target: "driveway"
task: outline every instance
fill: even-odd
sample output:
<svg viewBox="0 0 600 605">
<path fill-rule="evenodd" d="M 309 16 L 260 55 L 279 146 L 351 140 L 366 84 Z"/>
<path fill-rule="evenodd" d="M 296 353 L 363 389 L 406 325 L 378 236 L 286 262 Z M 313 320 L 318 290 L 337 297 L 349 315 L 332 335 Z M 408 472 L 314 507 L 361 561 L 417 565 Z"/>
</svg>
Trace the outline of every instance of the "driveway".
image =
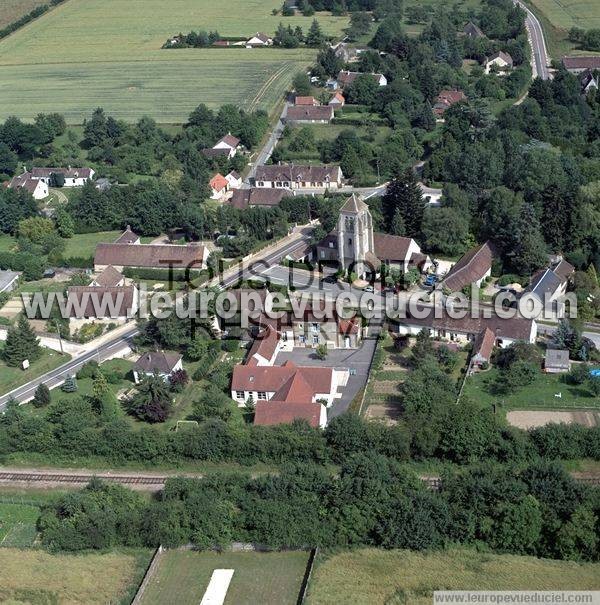
<svg viewBox="0 0 600 605">
<path fill-rule="evenodd" d="M 322 361 L 316 358 L 314 349 L 308 348 L 296 348 L 290 352 L 279 352 L 275 364 L 280 365 L 289 360 L 300 366 L 316 366 L 355 370 L 356 375 L 350 375 L 346 386 L 341 389 L 341 398 L 335 400 L 332 406 L 328 410 L 328 421 L 346 411 L 355 397 L 366 384 L 369 373 L 369 369 L 374 352 L 377 340 L 370 337 L 363 340 L 362 345 L 359 349 L 341 349 L 329 350 L 326 360 Z"/>
</svg>

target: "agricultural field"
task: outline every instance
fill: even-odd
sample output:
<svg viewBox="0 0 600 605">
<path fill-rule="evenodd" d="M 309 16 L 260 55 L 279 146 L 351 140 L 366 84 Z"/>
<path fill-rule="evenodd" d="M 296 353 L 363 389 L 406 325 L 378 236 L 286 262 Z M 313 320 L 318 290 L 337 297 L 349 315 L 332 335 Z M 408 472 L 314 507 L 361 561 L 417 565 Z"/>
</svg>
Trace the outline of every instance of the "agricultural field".
<svg viewBox="0 0 600 605">
<path fill-rule="evenodd" d="M 49 0 L 3 0 L 0 4 L 0 29 L 16 21 L 30 12 L 39 6 L 47 4 Z"/>
<path fill-rule="evenodd" d="M 150 551 L 143 550 L 112 552 L 107 554 L 63 555 L 50 554 L 41 550 L 19 550 L 12 548 L 0 548 L 0 601 L 15 603 L 39 603 L 104 604 L 109 603 L 130 602 L 140 582 L 151 555 Z"/>
<path fill-rule="evenodd" d="M 167 3 L 160 0 L 70 0 L 0 42 L 0 79 L 3 83 L 3 93 L 0 99 L 0 120 L 12 115 L 31 120 L 37 113 L 55 111 L 63 113 L 69 123 L 80 123 L 99 105 L 108 113 L 127 120 L 134 120 L 148 114 L 160 122 L 181 123 L 200 102 L 214 108 L 227 103 L 237 104 L 248 110 L 258 108 L 273 110 L 296 72 L 310 66 L 316 51 L 304 49 L 247 49 L 243 48 L 162 50 L 161 46 L 172 35 L 193 30 L 216 30 L 223 36 L 250 36 L 260 30 L 273 35 L 280 21 L 308 29 L 313 18 L 273 16 L 272 10 L 281 6 L 280 0 L 227 0 L 217 3 L 211 0 L 174 0 Z M 348 17 L 317 16 L 324 31 L 332 35 L 339 35 L 348 22 Z M 93 28 L 82 27 L 82 23 L 93 23 Z"/>
<path fill-rule="evenodd" d="M 11 503 L 7 503 L 0 497 L 0 546 L 5 547 L 26 548 L 32 545 L 37 535 L 36 522 L 39 515 L 39 508 L 36 506 Z"/>
<path fill-rule="evenodd" d="M 386 603 L 409 603 L 413 605 L 431 605 L 434 590 L 600 590 L 600 564 L 548 560 L 517 556 L 480 553 L 463 549 L 427 553 L 363 549 L 336 555 L 318 563 L 313 573 L 309 587 L 307 605 L 336 605 L 340 603 L 352 603 L 356 605 L 382 605 Z"/>
<path fill-rule="evenodd" d="M 185 551 L 167 551 L 162 555 L 157 572 L 151 580 L 142 600 L 143 605 L 155 605 L 159 603 L 175 602 L 179 605 L 195 605 L 201 601 L 214 569 L 235 569 L 225 600 L 225 605 L 295 605 L 297 600 L 308 559 L 308 552 L 274 552 L 268 553 L 246 552 L 226 552 L 222 553 Z"/>
<path fill-rule="evenodd" d="M 501 410 L 533 410 L 537 409 L 548 410 L 600 409 L 600 399 L 596 398 L 584 385 L 571 385 L 566 383 L 564 375 L 539 373 L 533 383 L 507 394 L 492 394 L 487 387 L 488 383 L 494 380 L 497 372 L 496 368 L 488 371 L 478 373 L 467 378 L 463 392 L 463 396 L 479 403 L 483 406 L 488 407 L 494 403 L 499 404 Z M 561 397 L 555 397 L 558 393 Z"/>
<path fill-rule="evenodd" d="M 578 27 L 584 29 L 600 28 L 600 4 L 595 0 L 530 0 L 531 4 L 538 8 L 551 23 L 554 27 L 567 30 L 573 27 Z"/>
</svg>

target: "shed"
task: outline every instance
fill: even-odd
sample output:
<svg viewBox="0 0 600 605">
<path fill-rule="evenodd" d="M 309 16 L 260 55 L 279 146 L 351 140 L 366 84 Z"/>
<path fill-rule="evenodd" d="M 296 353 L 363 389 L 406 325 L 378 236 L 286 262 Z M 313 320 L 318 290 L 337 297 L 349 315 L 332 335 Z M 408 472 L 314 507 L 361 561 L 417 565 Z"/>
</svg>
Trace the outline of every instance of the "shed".
<svg viewBox="0 0 600 605">
<path fill-rule="evenodd" d="M 547 349 L 545 357 L 544 368 L 547 373 L 562 373 L 570 371 L 569 351 L 560 349 Z"/>
</svg>

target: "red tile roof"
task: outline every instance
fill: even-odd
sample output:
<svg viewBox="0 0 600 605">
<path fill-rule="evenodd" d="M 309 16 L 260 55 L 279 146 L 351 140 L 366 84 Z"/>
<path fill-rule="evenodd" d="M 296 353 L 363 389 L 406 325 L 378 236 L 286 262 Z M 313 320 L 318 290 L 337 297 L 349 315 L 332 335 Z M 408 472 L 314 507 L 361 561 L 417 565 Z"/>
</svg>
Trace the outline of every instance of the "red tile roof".
<svg viewBox="0 0 600 605">
<path fill-rule="evenodd" d="M 223 191 L 222 190 L 227 188 L 229 183 L 225 177 L 218 172 L 209 182 L 210 188 L 217 192 Z"/>
<path fill-rule="evenodd" d="M 272 360 L 278 345 L 281 335 L 272 326 L 268 326 L 258 334 L 255 339 L 248 355 L 247 361 L 247 365 L 256 365 L 257 361 L 254 356 L 257 354 L 268 361 Z"/>
<path fill-rule="evenodd" d="M 334 115 L 334 110 L 332 106 L 326 105 L 328 106 L 297 106 L 289 107 L 286 113 L 285 119 L 288 121 L 329 121 L 333 119 Z"/>
<path fill-rule="evenodd" d="M 473 355 L 476 355 L 485 360 L 489 361 L 495 344 L 496 337 L 495 333 L 489 328 L 487 327 L 478 334 L 474 342 L 473 351 Z"/>
<path fill-rule="evenodd" d="M 600 56 L 570 56 L 566 57 L 563 57 L 562 62 L 565 68 L 568 70 L 574 69 L 579 70 L 589 69 L 593 70 L 596 69 L 600 69 Z"/>
<path fill-rule="evenodd" d="M 321 408 L 322 404 L 309 402 L 284 402 L 272 400 L 268 401 L 260 400 L 255 407 L 255 411 L 254 424 L 264 426 L 292 423 L 294 420 L 303 419 L 307 421 L 311 427 L 319 427 L 320 421 Z"/>
<path fill-rule="evenodd" d="M 126 229 L 119 237 L 114 243 L 127 243 L 132 244 L 136 242 L 140 239 L 139 236 L 132 231 L 129 224 Z"/>
<path fill-rule="evenodd" d="M 68 289 L 67 298 L 71 303 L 70 318 L 114 318 L 127 317 L 129 312 L 133 307 L 135 296 L 135 288 L 131 286 L 112 287 L 90 286 L 72 286 Z"/>
<path fill-rule="evenodd" d="M 232 381 L 232 390 L 241 391 L 256 391 L 277 393 L 297 372 L 300 372 L 304 381 L 310 385 L 312 397 L 319 393 L 330 393 L 332 384 L 333 372 L 332 368 L 318 367 L 300 367 L 289 361 L 282 366 L 266 366 L 238 365 L 234 367 Z"/>
<path fill-rule="evenodd" d="M 303 105 L 316 106 L 320 105 L 319 101 L 312 96 L 296 96 L 295 99 L 295 105 Z"/>
<path fill-rule="evenodd" d="M 228 133 L 224 136 L 218 141 L 217 142 L 213 148 L 220 143 L 224 143 L 230 147 L 233 148 L 237 148 L 237 147 L 240 143 L 240 139 Z"/>
<path fill-rule="evenodd" d="M 250 206 L 266 206 L 271 207 L 279 205 L 282 199 L 293 195 L 290 189 L 252 188 L 248 189 L 240 189 L 234 190 L 233 194 L 228 203 L 235 208 L 244 209 Z"/>
<path fill-rule="evenodd" d="M 111 265 L 109 265 L 93 280 L 97 285 L 103 287 L 117 287 L 121 283 L 124 278 L 124 276 Z"/>
</svg>

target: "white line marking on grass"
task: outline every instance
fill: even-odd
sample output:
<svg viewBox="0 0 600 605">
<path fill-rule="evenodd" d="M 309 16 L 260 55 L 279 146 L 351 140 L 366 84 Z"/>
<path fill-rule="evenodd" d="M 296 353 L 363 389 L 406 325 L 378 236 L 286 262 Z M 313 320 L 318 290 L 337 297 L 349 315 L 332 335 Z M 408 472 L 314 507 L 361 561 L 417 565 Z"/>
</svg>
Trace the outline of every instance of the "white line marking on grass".
<svg viewBox="0 0 600 605">
<path fill-rule="evenodd" d="M 233 569 L 215 569 L 212 574 L 211 579 L 203 597 L 200 605 L 223 605 L 234 571 Z"/>
</svg>

